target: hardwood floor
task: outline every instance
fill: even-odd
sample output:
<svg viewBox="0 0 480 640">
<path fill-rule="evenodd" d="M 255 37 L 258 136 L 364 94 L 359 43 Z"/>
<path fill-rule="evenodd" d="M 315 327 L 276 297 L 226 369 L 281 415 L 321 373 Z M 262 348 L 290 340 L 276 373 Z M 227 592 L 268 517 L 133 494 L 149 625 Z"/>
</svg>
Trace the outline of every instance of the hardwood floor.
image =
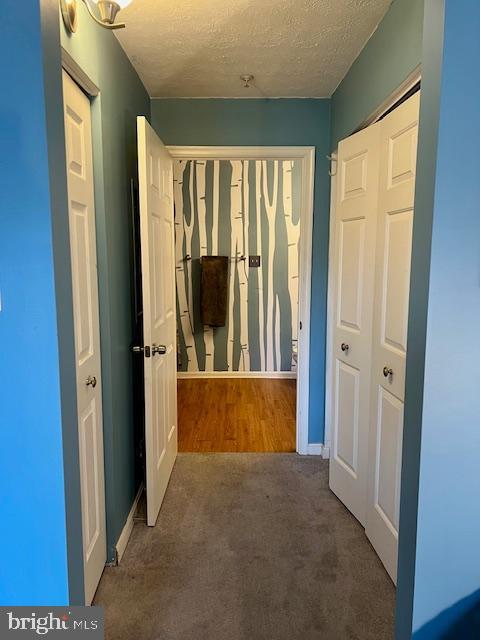
<svg viewBox="0 0 480 640">
<path fill-rule="evenodd" d="M 186 379 L 178 380 L 178 427 L 179 439 L 178 444 L 180 452 L 294 452 L 296 448 L 296 381 L 288 379 L 233 379 L 220 378 L 216 379 Z"/>
</svg>

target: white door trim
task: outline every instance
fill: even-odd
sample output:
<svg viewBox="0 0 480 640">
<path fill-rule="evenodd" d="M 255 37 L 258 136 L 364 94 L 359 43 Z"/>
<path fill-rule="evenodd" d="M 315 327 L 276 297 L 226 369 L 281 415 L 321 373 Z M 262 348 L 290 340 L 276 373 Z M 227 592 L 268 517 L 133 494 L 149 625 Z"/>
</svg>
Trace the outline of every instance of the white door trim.
<svg viewBox="0 0 480 640">
<path fill-rule="evenodd" d="M 82 537 L 84 572 L 85 602 L 88 606 L 92 601 L 105 565 L 107 552 L 106 537 L 106 521 L 101 354 L 95 212 L 92 125 L 90 99 L 64 69 L 62 75 L 68 205 L 68 217 L 70 233 L 75 350 L 76 360 L 78 428 L 79 436 L 79 465 L 81 488 Z"/>
<path fill-rule="evenodd" d="M 299 332 L 297 378 L 297 410 L 296 449 L 299 454 L 308 455 L 309 397 L 311 285 L 314 181 L 315 161 L 315 147 L 269 146 L 171 146 L 166 147 L 174 159 L 195 160 L 199 159 L 218 160 L 239 160 L 243 159 L 262 160 L 272 159 L 287 160 L 300 160 L 302 164 L 303 187 L 300 220 L 300 254 L 299 258 L 301 278 L 299 284 L 299 320 L 302 324 L 302 328 Z"/>
<path fill-rule="evenodd" d="M 333 409 L 333 387 L 332 383 L 333 375 L 333 329 L 334 325 L 333 321 L 334 307 L 334 283 L 335 277 L 334 258 L 336 219 L 336 195 L 337 183 L 336 172 L 332 172 L 331 177 L 330 210 L 329 237 L 329 253 L 327 287 L 327 308 L 326 341 L 325 378 L 325 414 L 324 437 L 324 444 L 329 450 L 331 446 L 331 436 L 333 429 L 332 423 Z M 336 164 L 336 155 L 331 157 Z"/>
<path fill-rule="evenodd" d="M 62 67 L 82 89 L 89 97 L 96 97 L 100 94 L 100 90 L 78 63 L 74 59 L 67 50 L 61 47 L 61 57 Z"/>
<path fill-rule="evenodd" d="M 325 447 L 330 447 L 332 432 L 332 411 L 333 395 L 332 372 L 333 351 L 332 336 L 334 323 L 333 312 L 334 257 L 335 237 L 336 191 L 337 185 L 336 170 L 331 175 L 330 221 L 329 232 L 328 277 L 326 341 L 325 399 L 325 410 L 324 439 Z M 361 125 L 358 130 L 366 127 L 376 122 L 411 89 L 421 80 L 421 65 L 418 65 L 399 87 L 392 92 L 388 97 Z M 330 155 L 336 166 L 337 149 L 334 149 Z"/>
<path fill-rule="evenodd" d="M 390 94 L 386 100 L 379 105 L 366 119 L 359 127 L 358 130 L 365 128 L 378 121 L 388 111 L 403 97 L 421 81 L 421 65 L 418 65 L 397 88 Z"/>
</svg>

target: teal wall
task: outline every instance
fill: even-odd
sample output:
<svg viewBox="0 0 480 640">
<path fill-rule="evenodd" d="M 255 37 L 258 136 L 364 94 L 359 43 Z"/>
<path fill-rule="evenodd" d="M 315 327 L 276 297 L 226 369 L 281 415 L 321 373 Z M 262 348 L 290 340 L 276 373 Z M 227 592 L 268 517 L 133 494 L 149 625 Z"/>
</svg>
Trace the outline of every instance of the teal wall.
<svg viewBox="0 0 480 640">
<path fill-rule="evenodd" d="M 426 0 L 424 47 L 424 77 L 421 108 L 412 271 L 411 300 L 409 324 L 401 517 L 400 522 L 399 593 L 402 615 L 398 616 L 397 635 L 398 639 L 417 638 L 478 638 L 480 634 L 480 555 L 478 545 L 480 538 L 480 512 L 479 508 L 480 396 L 478 392 L 480 349 L 477 320 L 480 315 L 480 218 L 479 211 L 480 193 L 478 152 L 480 141 L 478 62 L 480 58 L 480 4 L 475 0 Z"/>
<path fill-rule="evenodd" d="M 68 35 L 61 20 L 60 28 L 62 45 L 100 89 L 100 96 L 92 101 L 97 232 L 97 243 L 101 332 L 106 488 L 107 540 L 109 559 L 114 558 L 114 546 L 121 532 L 137 491 L 136 483 L 132 386 L 132 363 L 130 349 L 132 338 L 132 296 L 131 279 L 132 269 L 130 180 L 137 177 L 136 115 L 150 116 L 150 98 L 113 33 L 94 24 L 82 3 L 78 3 L 79 12 L 79 25 L 76 34 Z"/>
<path fill-rule="evenodd" d="M 302 169 L 300 161 L 284 160 L 190 160 L 175 162 L 175 209 L 178 328 L 182 371 L 291 371 L 297 368 L 292 356 L 298 340 L 298 300 L 300 219 L 302 195 Z M 203 327 L 201 315 L 201 255 L 221 255 L 229 257 L 228 303 L 225 327 Z M 260 255 L 260 266 L 252 269 L 248 264 L 248 255 Z M 230 259 L 242 255 L 247 256 L 247 261 Z M 270 217 L 267 211 L 267 201 L 270 206 Z M 194 257 L 190 260 L 185 259 L 187 254 Z M 201 252 L 202 241 L 206 243 Z"/>
<path fill-rule="evenodd" d="M 336 149 L 338 141 L 348 136 L 391 95 L 421 62 L 423 17 L 423 8 L 424 0 L 394 0 L 379 26 L 355 61 L 332 97 L 332 124 L 331 143 L 332 149 Z"/>
<path fill-rule="evenodd" d="M 324 403 L 326 315 L 330 181 L 328 173 L 329 165 L 326 156 L 329 152 L 330 138 L 330 100 L 301 99 L 152 99 L 151 106 L 152 124 L 165 144 L 185 145 L 316 146 L 316 158 L 312 277 L 311 330 L 310 423 L 309 442 L 324 442 Z"/>
</svg>

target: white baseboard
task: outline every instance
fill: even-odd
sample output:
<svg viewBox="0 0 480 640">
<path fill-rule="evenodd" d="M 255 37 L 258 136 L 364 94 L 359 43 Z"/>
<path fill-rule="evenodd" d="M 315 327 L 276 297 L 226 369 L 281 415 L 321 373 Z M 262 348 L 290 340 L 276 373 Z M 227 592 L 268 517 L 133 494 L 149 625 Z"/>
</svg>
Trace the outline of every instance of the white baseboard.
<svg viewBox="0 0 480 640">
<path fill-rule="evenodd" d="M 329 459 L 330 452 L 329 447 L 321 443 L 309 443 L 305 451 L 298 451 L 302 455 L 311 455 L 320 456 L 325 459 Z"/>
<path fill-rule="evenodd" d="M 268 372 L 252 371 L 248 372 L 236 371 L 209 372 L 203 371 L 180 372 L 177 372 L 177 379 L 188 379 L 201 378 L 205 379 L 210 378 L 254 378 L 277 379 L 296 379 L 298 373 L 290 371 L 278 371 Z"/>
<path fill-rule="evenodd" d="M 123 556 L 125 551 L 131 534 L 133 529 L 134 523 L 134 516 L 137 509 L 138 503 L 142 494 L 144 488 L 142 483 L 139 489 L 132 506 L 128 516 L 124 527 L 121 533 L 116 545 L 117 557 L 117 564 L 119 564 Z"/>
<path fill-rule="evenodd" d="M 315 455 L 322 456 L 323 450 L 323 444 L 319 443 L 309 443 L 307 446 L 307 455 Z"/>
</svg>

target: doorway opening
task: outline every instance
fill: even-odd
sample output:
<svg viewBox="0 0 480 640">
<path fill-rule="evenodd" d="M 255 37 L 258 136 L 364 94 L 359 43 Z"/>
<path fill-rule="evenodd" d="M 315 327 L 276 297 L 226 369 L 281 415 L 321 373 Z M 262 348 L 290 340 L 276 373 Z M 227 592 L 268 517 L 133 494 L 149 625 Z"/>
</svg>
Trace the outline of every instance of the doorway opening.
<svg viewBox="0 0 480 640">
<path fill-rule="evenodd" d="M 168 147 L 174 161 L 175 243 L 177 308 L 177 332 L 178 424 L 179 452 L 304 452 L 308 438 L 308 347 L 313 168 L 313 150 L 308 148 Z"/>
</svg>

